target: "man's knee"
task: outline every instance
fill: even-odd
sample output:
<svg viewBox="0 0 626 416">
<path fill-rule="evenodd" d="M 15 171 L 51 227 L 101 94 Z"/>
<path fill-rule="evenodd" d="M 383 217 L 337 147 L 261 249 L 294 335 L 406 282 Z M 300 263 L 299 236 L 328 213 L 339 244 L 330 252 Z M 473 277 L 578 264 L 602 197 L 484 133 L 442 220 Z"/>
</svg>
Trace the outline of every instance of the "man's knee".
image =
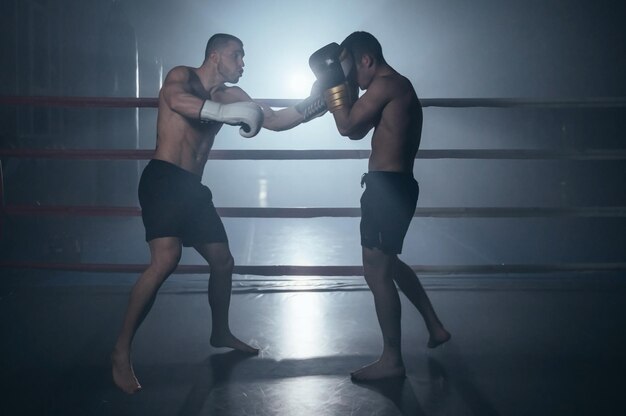
<svg viewBox="0 0 626 416">
<path fill-rule="evenodd" d="M 174 271 L 180 261 L 182 250 L 178 243 L 164 240 L 162 241 L 153 241 L 150 243 L 151 251 L 151 262 L 150 267 L 159 274 L 168 275 Z"/>
<path fill-rule="evenodd" d="M 230 273 L 234 268 L 234 259 L 231 253 L 228 249 L 223 250 L 216 250 L 212 252 L 208 260 L 211 271 L 226 272 Z"/>
<path fill-rule="evenodd" d="M 363 247 L 362 251 L 362 255 L 363 261 L 365 267 L 384 267 L 391 264 L 395 256 L 387 254 L 381 250 L 377 248 L 371 248 Z"/>
<path fill-rule="evenodd" d="M 172 273 L 176 268 L 180 260 L 180 254 L 172 253 L 160 253 L 153 257 L 150 265 L 158 274 L 168 275 Z"/>
<path fill-rule="evenodd" d="M 234 259 L 232 255 L 229 254 L 221 257 L 216 260 L 210 263 L 211 270 L 218 270 L 226 272 L 232 272 L 234 268 Z"/>
</svg>

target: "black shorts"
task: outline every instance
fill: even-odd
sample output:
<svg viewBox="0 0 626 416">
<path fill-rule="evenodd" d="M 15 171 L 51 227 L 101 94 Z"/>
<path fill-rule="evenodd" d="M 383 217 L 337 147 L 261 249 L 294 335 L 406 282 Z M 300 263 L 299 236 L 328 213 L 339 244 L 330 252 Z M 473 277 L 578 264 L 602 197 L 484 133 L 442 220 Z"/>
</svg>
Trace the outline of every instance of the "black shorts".
<svg viewBox="0 0 626 416">
<path fill-rule="evenodd" d="M 388 254 L 400 254 L 409 225 L 414 215 L 419 193 L 419 186 L 412 174 L 393 172 L 373 171 L 364 175 L 362 181 L 367 186 L 361 197 L 361 220 L 360 224 L 361 240 L 361 246 L 369 248 L 378 248 Z"/>
<path fill-rule="evenodd" d="M 154 159 L 148 163 L 141 176 L 138 192 L 140 204 L 142 209 L 142 217 L 146 232 L 146 241 L 162 237 L 177 237 L 181 239 L 184 246 L 192 246 L 204 243 L 227 242 L 227 236 L 222 222 L 212 202 L 212 194 L 209 188 L 201 184 L 201 177 L 168 162 Z"/>
</svg>

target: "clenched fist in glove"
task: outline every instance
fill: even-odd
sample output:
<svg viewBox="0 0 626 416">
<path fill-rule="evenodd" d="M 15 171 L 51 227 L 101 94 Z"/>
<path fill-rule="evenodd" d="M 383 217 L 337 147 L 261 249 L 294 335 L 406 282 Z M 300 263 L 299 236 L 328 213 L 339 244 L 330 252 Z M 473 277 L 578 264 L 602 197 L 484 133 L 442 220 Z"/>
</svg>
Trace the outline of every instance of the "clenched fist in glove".
<svg viewBox="0 0 626 416">
<path fill-rule="evenodd" d="M 321 48 L 312 54 L 309 59 L 309 65 L 316 77 L 320 87 L 324 92 L 324 98 L 328 109 L 331 113 L 339 109 L 347 106 L 356 98 L 346 79 L 352 69 L 353 64 L 352 59 L 345 49 L 341 48 L 338 44 L 333 42 Z"/>
<path fill-rule="evenodd" d="M 264 114 L 262 108 L 256 103 L 244 101 L 228 104 L 221 104 L 206 99 L 200 111 L 200 119 L 203 121 L 213 121 L 222 122 L 231 125 L 238 125 L 242 127 L 239 130 L 241 136 L 248 138 L 253 137 L 260 131 L 264 121 Z"/>
</svg>

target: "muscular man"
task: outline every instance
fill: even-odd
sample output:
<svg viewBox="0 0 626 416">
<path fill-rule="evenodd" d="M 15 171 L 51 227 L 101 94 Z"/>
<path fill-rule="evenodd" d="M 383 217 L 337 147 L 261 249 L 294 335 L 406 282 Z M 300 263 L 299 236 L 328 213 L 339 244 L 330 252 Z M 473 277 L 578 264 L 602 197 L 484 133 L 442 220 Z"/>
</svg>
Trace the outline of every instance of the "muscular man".
<svg viewBox="0 0 626 416">
<path fill-rule="evenodd" d="M 310 64 L 324 90 L 328 110 L 332 112 L 339 133 L 353 140 L 360 140 L 373 128 L 368 171 L 362 178 L 361 185 L 367 186 L 361 198 L 361 243 L 365 279 L 374 296 L 375 307 L 383 338 L 383 351 L 379 360 L 351 374 L 354 380 L 362 381 L 406 376 L 401 353 L 401 305 L 394 281 L 423 316 L 429 335 L 428 347 L 433 348 L 449 340 L 451 336 L 439 320 L 426 293 L 413 270 L 397 257 L 402 252 L 403 241 L 415 211 L 419 188 L 413 176 L 413 167 L 421 136 L 422 120 L 421 106 L 415 91 L 409 80 L 394 70 L 384 59 L 381 46 L 375 37 L 366 32 L 354 32 L 339 45 L 330 44 L 311 55 Z M 366 92 L 358 98 L 357 87 Z"/>
<path fill-rule="evenodd" d="M 152 260 L 132 289 L 123 324 L 111 356 L 113 380 L 118 387 L 129 394 L 141 389 L 131 364 L 131 344 L 137 329 L 151 308 L 158 290 L 167 277 L 175 270 L 181 257 L 182 246 L 193 247 L 210 265 L 208 296 L 212 317 L 210 344 L 216 347 L 227 347 L 254 355 L 259 351 L 235 337 L 229 327 L 228 319 L 234 261 L 229 248 L 226 232 L 213 204 L 211 191 L 201 183 L 202 174 L 217 133 L 224 124 L 241 125 L 240 132 L 243 137 L 255 136 L 261 127 L 276 131 L 288 129 L 323 113 L 326 109 L 322 99 L 312 96 L 295 106 L 277 111 L 256 103 L 240 87 L 224 85 L 237 83 L 243 72 L 244 51 L 242 41 L 232 35 L 217 34 L 208 39 L 203 64 L 197 68 L 177 66 L 168 73 L 159 95 L 156 152 L 142 174 L 138 191 L 146 233 Z"/>
</svg>

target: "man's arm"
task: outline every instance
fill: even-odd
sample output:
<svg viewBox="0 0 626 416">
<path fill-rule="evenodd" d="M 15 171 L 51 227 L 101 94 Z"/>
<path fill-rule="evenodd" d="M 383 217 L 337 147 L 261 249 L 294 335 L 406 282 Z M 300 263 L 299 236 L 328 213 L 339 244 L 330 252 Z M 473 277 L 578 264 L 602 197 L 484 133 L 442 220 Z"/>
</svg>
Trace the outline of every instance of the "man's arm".
<svg viewBox="0 0 626 416">
<path fill-rule="evenodd" d="M 323 96 L 323 93 L 318 82 L 315 82 L 312 87 L 310 95 L 296 104 L 295 106 L 276 111 L 263 105 L 264 110 L 267 110 L 266 115 L 267 124 L 266 128 L 277 131 L 289 129 L 299 124 L 304 123 L 321 116 L 327 112 L 327 106 Z"/>
<path fill-rule="evenodd" d="M 166 104 L 174 111 L 189 119 L 199 119 L 203 121 L 214 121 L 241 126 L 240 134 L 245 137 L 254 137 L 260 129 L 263 121 L 263 110 L 256 104 L 248 102 L 244 103 L 226 100 L 210 100 L 199 97 L 193 92 L 189 79 L 189 70 L 184 67 L 178 67 L 169 72 L 161 90 L 161 94 Z"/>
<path fill-rule="evenodd" d="M 338 131 L 342 136 L 346 136 L 353 140 L 360 140 L 375 126 L 380 118 L 385 105 L 390 101 L 389 89 L 385 82 L 380 80 L 374 80 L 364 94 L 356 100 L 352 106 L 347 105 L 334 110 L 333 114 Z"/>
<path fill-rule="evenodd" d="M 381 98 L 386 95 L 384 91 L 368 92 L 358 100 L 358 88 L 353 76 L 349 76 L 353 70 L 354 65 L 352 56 L 338 44 L 333 42 L 315 51 L 309 58 L 309 65 L 315 75 L 323 93 L 327 108 L 334 116 L 338 130 L 343 135 L 355 140 L 362 139 L 376 123 L 385 104 Z M 368 91 L 372 88 L 370 84 Z"/>
<path fill-rule="evenodd" d="M 263 109 L 265 117 L 263 127 L 273 131 L 281 131 L 290 129 L 300 124 L 304 121 L 304 117 L 294 107 L 290 107 L 279 110 L 275 110 L 266 105 L 258 103 Z"/>
<path fill-rule="evenodd" d="M 213 94 L 219 102 L 230 103 L 245 101 L 249 101 L 254 102 L 262 108 L 264 115 L 263 129 L 264 128 L 274 131 L 280 131 L 287 130 L 301 124 L 304 120 L 304 116 L 297 111 L 295 107 L 290 107 L 279 110 L 275 110 L 265 104 L 254 101 L 244 90 L 236 86 L 232 87 L 226 87 L 218 89 Z"/>
<path fill-rule="evenodd" d="M 169 108 L 175 112 L 185 117 L 193 119 L 198 119 L 204 100 L 192 93 L 189 81 L 189 70 L 184 67 L 176 67 L 169 72 L 164 81 L 160 94 Z"/>
</svg>

